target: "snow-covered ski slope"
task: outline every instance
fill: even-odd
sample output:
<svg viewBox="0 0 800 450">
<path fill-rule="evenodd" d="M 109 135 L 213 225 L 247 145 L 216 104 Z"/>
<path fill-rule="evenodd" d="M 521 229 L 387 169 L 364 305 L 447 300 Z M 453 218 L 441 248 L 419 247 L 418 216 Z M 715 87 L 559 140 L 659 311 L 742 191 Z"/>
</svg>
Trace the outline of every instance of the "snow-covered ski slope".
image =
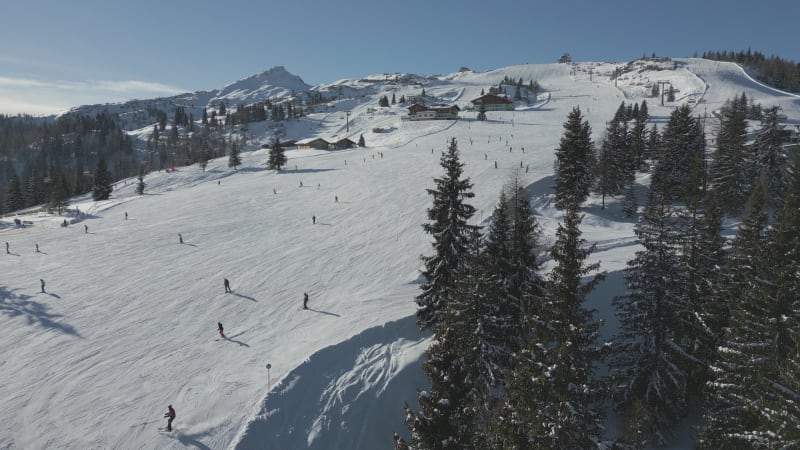
<svg viewBox="0 0 800 450">
<path fill-rule="evenodd" d="M 780 104 L 789 124 L 800 123 L 799 99 L 761 86 L 732 64 L 682 59 L 679 71 L 641 72 L 615 83 L 602 73 L 616 65 L 580 63 L 572 75 L 570 66 L 553 64 L 514 66 L 484 73 L 458 73 L 428 81 L 426 94 L 455 100 L 462 106 L 505 76 L 538 80 L 545 90 L 534 105 L 511 112 L 489 112 L 487 122 L 476 122 L 474 112 L 464 112 L 460 121 L 403 122 L 404 107 L 377 108 L 380 95 L 419 95 L 420 87 L 376 83 L 353 97 L 285 127 L 289 138 L 348 134 L 344 110 L 349 111 L 349 136 L 364 134 L 368 148 L 338 151 L 290 150 L 287 171 L 266 171 L 267 150 L 244 152 L 244 165 L 234 172 L 224 158 L 212 161 L 204 173 L 196 166 L 146 176 L 146 194 L 135 195 L 134 180 L 118 184 L 110 201 L 74 200 L 85 216 L 64 229 L 58 216 L 21 217 L 35 225 L 17 229 L 7 217 L 0 228 L 0 241 L 9 241 L 11 254 L 0 254 L 0 448 L 5 449 L 227 449 L 390 449 L 392 431 L 404 432 L 402 407 L 425 382 L 418 364 L 428 342 L 416 329 L 414 317 L 421 254 L 430 254 L 429 238 L 421 230 L 430 200 L 425 190 L 440 173 L 439 156 L 450 138 L 456 138 L 475 192 L 476 222 L 487 222 L 501 188 L 515 175 L 523 179 L 550 242 L 561 214 L 550 206 L 554 154 L 568 111 L 579 105 L 593 126 L 595 141 L 622 100 L 640 102 L 639 89 L 643 80 L 671 79 L 681 90 L 681 99 L 694 98 L 710 110 L 743 91 L 765 106 Z M 621 270 L 637 248 L 631 228 L 616 203 L 601 211 L 599 199 L 590 199 L 584 207 L 584 238 L 599 245 L 596 257 L 610 274 L 590 300 L 608 322 L 606 335 L 614 331 L 611 297 L 623 288 Z M 663 123 L 676 105 L 647 100 L 653 120 Z M 178 411 L 173 433 L 157 433 L 169 403 Z M 263 124 L 249 125 L 253 149 L 267 140 L 268 128 Z M 223 322 L 228 340 L 218 339 L 216 322 Z M 310 294 L 309 311 L 301 310 L 303 292 Z M 229 278 L 234 293 L 223 293 L 223 278 Z M 46 293 L 40 293 L 39 278 L 46 280 Z"/>
</svg>

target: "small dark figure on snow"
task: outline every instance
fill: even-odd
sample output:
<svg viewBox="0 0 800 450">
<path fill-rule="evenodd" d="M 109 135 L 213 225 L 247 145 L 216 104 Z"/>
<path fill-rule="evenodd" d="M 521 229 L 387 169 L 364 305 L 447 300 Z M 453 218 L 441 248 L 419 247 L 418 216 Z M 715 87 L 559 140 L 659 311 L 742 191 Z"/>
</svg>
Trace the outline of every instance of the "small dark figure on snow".
<svg viewBox="0 0 800 450">
<path fill-rule="evenodd" d="M 231 292 L 232 292 L 229 281 L 226 277 L 224 280 L 224 288 L 226 293 Z"/>
<path fill-rule="evenodd" d="M 172 423 L 176 416 L 176 413 L 172 405 L 168 405 L 168 412 L 163 416 L 168 419 L 167 425 L 166 427 L 166 431 L 172 431 Z"/>
<path fill-rule="evenodd" d="M 303 309 L 308 309 L 307 305 L 308 301 L 308 294 L 306 293 L 304 293 L 303 305 Z"/>
<path fill-rule="evenodd" d="M 316 217 L 314 216 L 312 216 L 312 224 L 315 224 L 316 222 Z"/>
<path fill-rule="evenodd" d="M 40 252 L 38 244 L 39 243 L 35 244 L 36 250 L 37 253 L 41 253 Z"/>
<path fill-rule="evenodd" d="M 125 212 L 125 217 L 124 215 L 126 221 L 128 218 L 128 214 L 129 213 Z"/>
<path fill-rule="evenodd" d="M 335 203 L 338 203 L 339 202 L 338 195 L 335 195 Z"/>
<path fill-rule="evenodd" d="M 41 292 L 44 293 L 46 293 L 45 288 L 45 281 L 42 279 L 40 279 L 41 288 Z"/>
<path fill-rule="evenodd" d="M 67 227 L 68 223 L 67 225 L 67 222 L 65 218 L 62 224 L 63 227 Z"/>
<path fill-rule="evenodd" d="M 221 322 L 218 322 L 218 328 L 219 334 L 221 338 L 225 339 L 226 337 L 224 333 L 223 324 L 222 326 Z"/>
<path fill-rule="evenodd" d="M 88 234 L 88 225 L 85 224 L 85 234 Z"/>
<path fill-rule="evenodd" d="M 8 242 L 5 242 L 6 248 L 6 253 L 10 255 L 9 244 Z"/>
<path fill-rule="evenodd" d="M 181 233 L 177 233 L 179 234 L 179 240 L 180 244 L 181 244 L 185 243 L 183 241 L 182 235 Z"/>
</svg>

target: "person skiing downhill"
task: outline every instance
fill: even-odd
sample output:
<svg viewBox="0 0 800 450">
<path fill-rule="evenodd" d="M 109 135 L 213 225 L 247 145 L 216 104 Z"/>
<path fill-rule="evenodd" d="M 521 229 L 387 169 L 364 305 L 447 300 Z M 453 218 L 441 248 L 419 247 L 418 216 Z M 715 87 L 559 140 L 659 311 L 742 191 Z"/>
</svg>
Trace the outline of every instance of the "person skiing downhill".
<svg viewBox="0 0 800 450">
<path fill-rule="evenodd" d="M 10 254 L 9 245 L 9 243 L 7 242 L 5 242 L 6 246 L 6 253 L 9 254 Z"/>
<path fill-rule="evenodd" d="M 304 293 L 303 305 L 303 309 L 308 309 L 307 305 L 308 301 L 308 294 L 306 293 Z"/>
<path fill-rule="evenodd" d="M 182 244 L 184 243 L 183 241 L 182 234 L 180 233 L 178 233 L 179 237 L 179 241 L 181 245 Z"/>
<path fill-rule="evenodd" d="M 171 406 L 173 405 L 168 405 L 168 412 L 164 414 L 164 418 L 168 418 L 167 426 L 166 427 L 166 431 L 172 431 L 172 423 L 176 416 L 175 409 Z"/>
<path fill-rule="evenodd" d="M 226 293 L 231 292 L 232 292 L 229 281 L 226 277 L 224 280 L 224 288 Z"/>
<path fill-rule="evenodd" d="M 221 338 L 226 339 L 226 337 L 224 333 L 224 329 L 222 324 L 220 323 L 222 322 L 218 322 L 218 328 L 219 334 Z"/>
<path fill-rule="evenodd" d="M 40 279 L 41 288 L 41 292 L 44 293 L 46 293 L 45 288 L 45 281 L 42 279 Z"/>
</svg>

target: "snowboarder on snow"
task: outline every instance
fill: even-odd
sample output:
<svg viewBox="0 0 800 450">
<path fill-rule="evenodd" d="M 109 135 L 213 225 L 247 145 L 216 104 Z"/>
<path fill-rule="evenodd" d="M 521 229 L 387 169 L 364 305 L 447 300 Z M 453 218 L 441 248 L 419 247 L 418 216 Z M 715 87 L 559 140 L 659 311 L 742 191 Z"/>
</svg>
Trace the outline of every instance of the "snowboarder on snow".
<svg viewBox="0 0 800 450">
<path fill-rule="evenodd" d="M 221 322 L 218 322 L 218 330 L 221 338 L 225 339 L 226 337 L 224 333 L 223 324 L 222 326 Z"/>
<path fill-rule="evenodd" d="M 179 234 L 179 240 L 180 244 L 181 244 L 185 243 L 183 241 L 182 235 L 181 233 L 177 233 Z"/>
<path fill-rule="evenodd" d="M 224 280 L 224 288 L 226 293 L 231 292 L 232 292 L 229 281 L 226 277 Z"/>
<path fill-rule="evenodd" d="M 303 305 L 303 309 L 308 309 L 307 305 L 308 301 L 308 294 L 306 293 L 304 293 Z"/>
<path fill-rule="evenodd" d="M 40 279 L 41 288 L 41 292 L 44 293 L 46 293 L 45 288 L 45 281 L 42 279 Z"/>
<path fill-rule="evenodd" d="M 166 427 L 166 431 L 172 431 L 172 427 L 171 425 L 176 415 L 175 411 L 172 405 L 168 405 L 168 412 L 163 416 L 168 419 L 167 425 Z"/>
</svg>

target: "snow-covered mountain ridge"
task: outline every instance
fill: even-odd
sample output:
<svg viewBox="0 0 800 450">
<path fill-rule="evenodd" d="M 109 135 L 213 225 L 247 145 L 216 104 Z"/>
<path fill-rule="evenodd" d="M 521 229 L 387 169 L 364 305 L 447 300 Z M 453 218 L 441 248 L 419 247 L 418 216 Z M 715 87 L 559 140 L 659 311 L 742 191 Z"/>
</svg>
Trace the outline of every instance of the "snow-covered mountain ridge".
<svg viewBox="0 0 800 450">
<path fill-rule="evenodd" d="M 481 73 L 462 72 L 436 77 L 366 77 L 309 88 L 335 92 L 341 85 L 343 94 L 307 117 L 283 123 L 287 137 L 364 135 L 368 148 L 337 151 L 289 150 L 287 171 L 266 171 L 267 152 L 259 147 L 273 131 L 271 122 L 249 124 L 244 164 L 237 170 L 228 169 L 225 157 L 211 161 L 205 172 L 195 165 L 147 175 L 145 195 L 135 195 L 133 179 L 117 183 L 110 201 L 73 200 L 83 215 L 22 217 L 34 225 L 18 229 L 10 217 L 0 219 L 0 240 L 10 243 L 10 253 L 0 255 L 0 424 L 0 449 L 198 448 L 203 449 L 391 449 L 391 432 L 404 433 L 402 406 L 425 384 L 419 364 L 428 340 L 416 330 L 413 298 L 418 292 L 420 254 L 431 254 L 429 239 L 421 229 L 430 200 L 425 190 L 440 173 L 439 156 L 449 138 L 456 138 L 474 190 L 475 223 L 487 224 L 501 188 L 515 173 L 525 183 L 548 242 L 553 240 L 561 212 L 551 207 L 554 154 L 568 111 L 580 105 L 597 141 L 620 102 L 641 102 L 648 83 L 668 79 L 679 92 L 674 103 L 647 98 L 652 121 L 662 127 L 676 105 L 691 101 L 698 116 L 718 109 L 724 101 L 742 93 L 766 106 L 781 105 L 789 126 L 800 124 L 800 99 L 753 82 L 737 65 L 687 58 L 673 70 L 632 70 L 615 81 L 607 75 L 625 64 L 598 63 L 518 65 Z M 583 237 L 599 245 L 594 257 L 610 274 L 589 300 L 606 322 L 606 337 L 616 328 L 610 300 L 623 289 L 622 269 L 637 249 L 632 222 L 624 218 L 616 201 L 601 210 L 599 198 L 591 198 L 584 206 Z M 529 104 L 519 103 L 514 111 L 489 112 L 487 122 L 475 121 L 475 111 L 462 111 L 460 121 L 403 121 L 405 106 L 377 107 L 380 95 L 417 96 L 423 87 L 432 98 L 462 106 L 505 77 L 539 81 L 544 91 Z M 265 91 L 297 80 L 275 69 L 270 76 L 249 77 L 203 96 L 179 98 L 196 105 Z M 178 410 L 173 434 L 158 433 L 168 403 Z M 216 322 L 223 323 L 228 340 L 217 338 Z M 301 310 L 303 292 L 309 293 L 311 310 Z M 223 293 L 223 278 L 230 280 L 234 293 Z M 47 282 L 41 293 L 39 278 Z"/>
</svg>

